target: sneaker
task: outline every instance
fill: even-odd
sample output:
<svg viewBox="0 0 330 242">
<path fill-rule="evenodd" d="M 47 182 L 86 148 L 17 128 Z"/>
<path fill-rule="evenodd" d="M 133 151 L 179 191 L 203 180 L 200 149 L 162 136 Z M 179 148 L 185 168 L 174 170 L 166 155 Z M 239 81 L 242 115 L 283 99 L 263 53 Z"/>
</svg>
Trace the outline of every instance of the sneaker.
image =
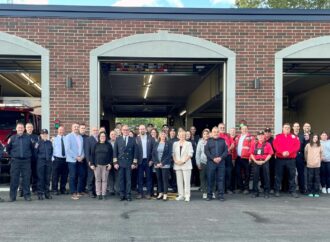
<svg viewBox="0 0 330 242">
<path fill-rule="evenodd" d="M 183 201 L 184 199 L 184 197 L 180 196 L 178 196 L 178 198 L 177 196 L 175 200 L 178 201 Z"/>
<path fill-rule="evenodd" d="M 327 194 L 328 192 L 330 195 L 330 188 L 328 188 L 327 190 Z"/>
<path fill-rule="evenodd" d="M 309 195 L 308 193 L 308 197 L 314 197 L 314 195 L 310 193 Z"/>
<path fill-rule="evenodd" d="M 322 193 L 325 194 L 327 193 L 327 191 L 326 187 L 322 187 Z"/>
<path fill-rule="evenodd" d="M 212 196 L 213 199 L 217 198 L 216 197 L 215 193 L 213 193 Z"/>
<path fill-rule="evenodd" d="M 314 197 L 319 198 L 321 196 L 318 194 L 314 194 Z"/>
<path fill-rule="evenodd" d="M 202 197 L 203 199 L 207 199 L 207 193 L 203 193 Z"/>
<path fill-rule="evenodd" d="M 186 197 L 184 201 L 186 202 L 190 202 L 190 198 L 188 197 Z"/>
</svg>

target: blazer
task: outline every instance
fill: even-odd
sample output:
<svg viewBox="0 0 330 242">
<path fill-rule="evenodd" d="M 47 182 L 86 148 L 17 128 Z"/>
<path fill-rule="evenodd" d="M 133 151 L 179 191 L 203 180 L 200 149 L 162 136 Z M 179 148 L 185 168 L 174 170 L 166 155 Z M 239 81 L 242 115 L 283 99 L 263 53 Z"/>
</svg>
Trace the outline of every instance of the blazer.
<svg viewBox="0 0 330 242">
<path fill-rule="evenodd" d="M 83 158 L 85 157 L 84 150 L 83 139 L 81 135 L 78 135 L 78 139 L 79 139 L 81 143 L 81 147 L 79 147 L 74 133 L 71 133 L 65 136 L 65 141 L 66 159 L 67 162 L 74 162 L 78 161 L 76 159 L 77 156 L 81 156 Z"/>
<path fill-rule="evenodd" d="M 159 159 L 157 149 L 159 145 L 159 142 L 155 142 L 154 147 L 153 145 L 152 157 L 152 161 L 153 161 L 155 165 L 159 163 L 162 163 L 163 166 L 168 165 L 172 164 L 171 163 L 172 149 L 170 144 L 167 140 L 165 143 L 164 150 L 160 161 Z"/>
<path fill-rule="evenodd" d="M 193 157 L 194 152 L 193 147 L 191 142 L 187 141 L 185 141 L 182 148 L 181 155 L 180 154 L 180 146 L 179 142 L 181 141 L 178 141 L 173 144 L 173 150 L 172 154 L 176 161 L 177 160 L 181 160 L 186 159 L 187 156 Z M 192 163 L 190 158 L 186 163 L 182 165 L 176 165 L 178 164 L 174 163 L 174 170 L 191 170 L 192 168 Z"/>
<path fill-rule="evenodd" d="M 220 163 L 225 163 L 225 158 L 226 158 L 228 154 L 228 149 L 225 140 L 221 138 L 216 139 L 212 138 L 209 138 L 204 148 L 205 155 L 207 156 L 208 162 L 214 163 L 213 159 L 217 157 L 221 157 L 221 159 Z M 218 150 L 216 150 L 216 145 L 218 145 Z"/>
<path fill-rule="evenodd" d="M 119 136 L 116 140 L 114 145 L 113 154 L 113 162 L 114 164 L 118 163 L 120 167 L 127 168 L 134 163 L 138 164 L 137 163 L 138 153 L 138 151 L 137 145 L 135 139 L 136 138 L 128 137 L 127 146 L 123 137 L 124 136 Z"/>
<path fill-rule="evenodd" d="M 151 136 L 147 135 L 147 143 L 146 145 L 147 149 L 146 154 L 147 152 L 147 160 L 148 162 L 152 160 L 152 152 L 155 141 Z M 136 137 L 136 141 L 138 152 L 138 164 L 140 165 L 142 163 L 143 159 L 143 151 L 142 140 L 140 136 L 138 136 Z"/>
<path fill-rule="evenodd" d="M 85 141 L 84 146 L 86 159 L 88 163 L 91 163 L 92 161 L 92 152 L 94 148 L 98 141 L 94 138 L 95 137 L 91 135 L 91 137 L 90 135 L 87 139 L 83 140 Z"/>
</svg>

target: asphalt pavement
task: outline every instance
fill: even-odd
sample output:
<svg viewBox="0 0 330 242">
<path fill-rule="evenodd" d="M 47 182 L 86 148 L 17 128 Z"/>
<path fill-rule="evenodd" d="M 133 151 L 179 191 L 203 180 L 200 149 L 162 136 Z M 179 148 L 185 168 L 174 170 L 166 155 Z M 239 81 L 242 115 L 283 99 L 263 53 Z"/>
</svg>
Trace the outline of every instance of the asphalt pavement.
<svg viewBox="0 0 330 242">
<path fill-rule="evenodd" d="M 34 195 L 32 202 L 27 202 L 20 198 L 14 203 L 6 202 L 0 203 L 0 241 L 49 241 L 163 241 L 284 241 L 330 241 L 330 195 L 317 198 L 301 197 L 297 199 L 284 195 L 279 198 L 272 197 L 268 200 L 262 197 L 252 198 L 248 195 L 235 194 L 226 196 L 226 202 L 221 202 L 217 200 L 207 201 L 202 200 L 199 192 L 195 191 L 190 202 L 178 201 L 139 200 L 121 202 L 118 197 L 110 197 L 105 201 L 101 201 L 84 196 L 78 201 L 71 200 L 69 195 L 54 196 L 52 200 L 38 201 Z M 1 197 L 8 199 L 8 192 L 1 192 Z"/>
</svg>

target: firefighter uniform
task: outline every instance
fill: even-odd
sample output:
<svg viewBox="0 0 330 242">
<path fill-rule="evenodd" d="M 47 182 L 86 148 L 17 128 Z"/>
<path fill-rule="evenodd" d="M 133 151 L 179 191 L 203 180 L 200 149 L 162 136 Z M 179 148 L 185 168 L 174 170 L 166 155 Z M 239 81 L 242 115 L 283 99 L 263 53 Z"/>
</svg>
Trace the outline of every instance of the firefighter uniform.
<svg viewBox="0 0 330 242">
<path fill-rule="evenodd" d="M 19 186 L 20 175 L 22 175 L 22 179 L 23 195 L 26 201 L 31 201 L 30 187 L 31 167 L 31 158 L 34 151 L 34 147 L 30 137 L 25 134 L 21 135 L 14 135 L 11 137 L 7 146 L 7 150 L 11 158 L 11 163 L 10 174 L 11 178 L 10 183 L 10 201 L 15 201 L 16 199 L 18 186 Z"/>
<path fill-rule="evenodd" d="M 47 140 L 39 140 L 35 145 L 35 156 L 37 159 L 37 163 L 38 185 L 38 197 L 40 201 L 41 199 L 42 201 L 44 194 L 46 199 L 51 199 L 50 190 L 50 180 L 52 168 L 52 161 L 53 149 L 51 141 Z M 42 129 L 41 134 L 45 133 L 48 134 L 48 130 L 43 130 Z"/>
<path fill-rule="evenodd" d="M 280 195 L 279 194 L 283 173 L 283 169 L 287 167 L 289 174 L 289 192 L 296 196 L 296 186 L 295 182 L 296 170 L 296 163 L 295 159 L 300 148 L 300 142 L 298 137 L 292 134 L 287 134 L 281 133 L 283 134 L 279 134 L 274 138 L 273 145 L 275 152 L 276 159 L 275 170 L 276 175 L 275 178 L 275 186 L 274 188 L 276 197 Z M 283 156 L 284 151 L 290 152 L 288 156 Z"/>
</svg>

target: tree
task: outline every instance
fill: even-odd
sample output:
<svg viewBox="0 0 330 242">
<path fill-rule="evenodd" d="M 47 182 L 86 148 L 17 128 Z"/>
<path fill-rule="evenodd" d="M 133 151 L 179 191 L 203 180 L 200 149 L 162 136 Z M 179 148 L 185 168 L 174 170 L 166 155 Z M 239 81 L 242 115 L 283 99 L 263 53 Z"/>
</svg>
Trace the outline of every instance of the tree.
<svg viewBox="0 0 330 242">
<path fill-rule="evenodd" d="M 291 8 L 310 9 L 330 9 L 330 1 L 328 0 L 236 0 L 235 5 L 239 8 Z"/>
</svg>

